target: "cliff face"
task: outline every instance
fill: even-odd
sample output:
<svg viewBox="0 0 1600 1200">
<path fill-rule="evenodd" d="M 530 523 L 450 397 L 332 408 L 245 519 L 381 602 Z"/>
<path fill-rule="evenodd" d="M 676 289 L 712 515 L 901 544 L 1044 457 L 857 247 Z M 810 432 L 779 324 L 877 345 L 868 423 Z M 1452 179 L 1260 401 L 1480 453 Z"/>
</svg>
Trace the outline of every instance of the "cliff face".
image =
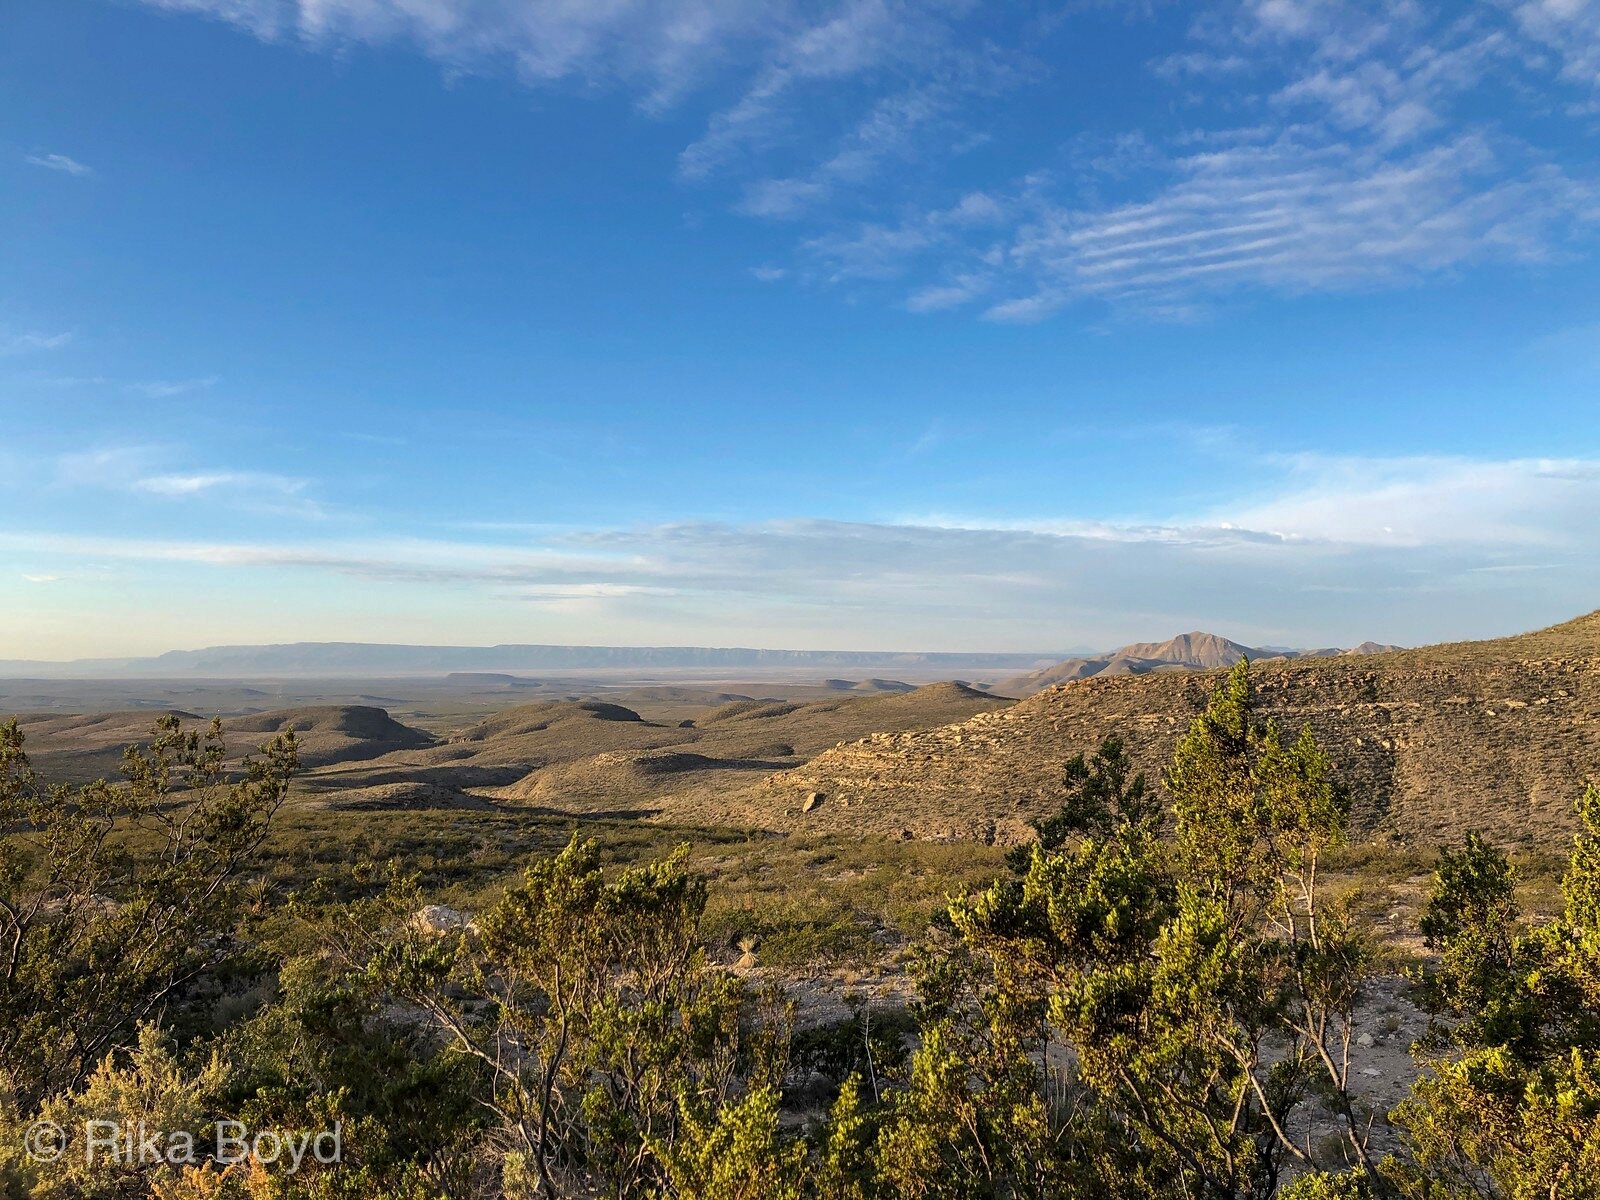
<svg viewBox="0 0 1600 1200">
<path fill-rule="evenodd" d="M 1452 646 L 1442 653 L 1265 664 L 1253 673 L 1262 708 L 1294 730 L 1309 722 L 1351 793 L 1357 833 L 1424 843 L 1456 840 L 1474 828 L 1505 845 L 1561 846 L 1574 827 L 1573 801 L 1600 770 L 1600 657 L 1509 659 L 1505 652 L 1560 642 L 1545 635 Z M 1135 763 L 1154 780 L 1216 680 L 1216 675 L 1100 676 L 1054 687 L 1007 709 L 929 731 L 876 735 L 826 751 L 803 766 L 768 778 L 754 806 L 767 825 L 840 828 L 917 837 L 974 837 L 1003 843 L 1027 838 L 1029 819 L 1053 810 L 1064 763 L 1114 733 L 1123 738 Z M 798 809 L 812 792 L 824 797 L 801 816 Z"/>
</svg>

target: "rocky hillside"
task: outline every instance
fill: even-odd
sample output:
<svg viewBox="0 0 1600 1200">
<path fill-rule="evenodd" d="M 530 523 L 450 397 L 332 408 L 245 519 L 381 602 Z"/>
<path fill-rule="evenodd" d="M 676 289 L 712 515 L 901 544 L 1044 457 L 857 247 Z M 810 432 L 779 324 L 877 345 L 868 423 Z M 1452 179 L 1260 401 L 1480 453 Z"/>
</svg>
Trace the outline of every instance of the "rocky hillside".
<svg viewBox="0 0 1600 1200">
<path fill-rule="evenodd" d="M 1600 612 L 1551 629 L 1491 642 L 1461 643 L 1379 655 L 1269 661 L 1257 667 L 1257 686 L 1264 708 L 1292 727 L 1310 723 L 1352 790 L 1356 823 L 1362 832 L 1421 844 L 1455 839 L 1477 827 L 1503 844 L 1555 846 L 1573 829 L 1572 801 L 1600 771 L 1600 618 Z M 1113 733 L 1124 738 L 1137 764 L 1155 777 L 1215 681 L 1209 674 L 1156 674 L 1092 677 L 1047 689 L 1009 708 L 929 731 L 876 735 L 834 748 L 797 769 L 773 775 L 747 803 L 749 820 L 778 827 L 836 827 L 920 837 L 972 837 L 1009 842 L 1027 836 L 1027 820 L 1051 809 L 1064 762 Z"/>
</svg>

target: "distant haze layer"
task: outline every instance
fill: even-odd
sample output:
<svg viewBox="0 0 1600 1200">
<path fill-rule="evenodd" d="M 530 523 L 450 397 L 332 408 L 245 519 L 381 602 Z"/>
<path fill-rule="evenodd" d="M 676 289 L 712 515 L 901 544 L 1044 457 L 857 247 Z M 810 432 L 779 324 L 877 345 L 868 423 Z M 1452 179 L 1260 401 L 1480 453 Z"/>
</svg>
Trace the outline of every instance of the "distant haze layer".
<svg viewBox="0 0 1600 1200">
<path fill-rule="evenodd" d="M 396 675 L 460 671 L 640 669 L 644 670 L 747 669 L 920 668 L 937 671 L 1029 671 L 1049 665 L 1064 656 L 1061 652 L 1021 653 L 933 653 L 886 651 L 823 651 L 743 648 L 562 646 L 558 645 L 430 646 L 360 643 L 294 643 L 281 645 L 225 646 L 171 652 L 151 657 L 81 659 L 63 662 L 0 659 L 0 676 L 52 678 L 68 677 L 87 678 Z"/>
<path fill-rule="evenodd" d="M 1192 632 L 1161 643 L 1139 643 L 1102 654 L 1070 657 L 1064 652 L 1020 653 L 808 650 L 678 646 L 628 647 L 510 644 L 482 647 L 330 642 L 227 646 L 169 652 L 150 657 L 80 659 L 63 662 L 0 659 L 0 677 L 67 678 L 189 678 L 397 676 L 459 672 L 610 670 L 675 671 L 713 670 L 804 671 L 888 669 L 920 674 L 983 672 L 1013 676 L 999 690 L 1015 695 L 1029 694 L 1043 686 L 1100 673 L 1139 673 L 1160 669 L 1201 669 L 1230 664 L 1239 658 L 1338 654 L 1341 650 L 1257 650 L 1210 633 Z M 1358 652 L 1393 648 L 1367 643 Z"/>
</svg>

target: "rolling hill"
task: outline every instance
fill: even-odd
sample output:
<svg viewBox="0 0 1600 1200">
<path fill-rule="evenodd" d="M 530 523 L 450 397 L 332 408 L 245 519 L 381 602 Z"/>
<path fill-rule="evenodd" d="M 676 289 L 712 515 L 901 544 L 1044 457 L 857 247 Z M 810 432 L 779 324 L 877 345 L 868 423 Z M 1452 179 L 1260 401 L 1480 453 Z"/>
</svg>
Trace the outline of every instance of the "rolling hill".
<svg viewBox="0 0 1600 1200">
<path fill-rule="evenodd" d="M 736 699 L 704 711 L 696 721 L 647 721 L 636 710 L 604 700 L 551 701 L 511 707 L 435 741 L 398 747 L 389 753 L 343 762 L 305 776 L 302 784 L 310 791 L 341 804 L 340 792 L 359 791 L 354 801 L 365 804 L 374 789 L 409 784 L 482 793 L 501 800 L 528 801 L 578 811 L 620 804 L 655 804 L 670 794 L 724 790 L 753 784 L 773 772 L 798 765 L 829 747 L 881 730 L 899 731 L 932 727 L 1008 706 L 1012 702 L 959 684 L 945 682 L 907 691 L 845 692 L 816 701 Z"/>
<path fill-rule="evenodd" d="M 434 739 L 391 718 L 383 708 L 361 705 L 312 705 L 228 718 L 222 722 L 230 751 L 236 758 L 283 730 L 295 731 L 302 770 L 376 758 L 399 750 L 429 745 Z M 153 722 L 160 715 L 177 715 L 186 728 L 205 728 L 210 719 L 184 710 L 132 710 L 86 715 L 23 714 L 18 718 L 28 755 L 37 768 L 54 778 L 76 781 L 117 774 L 125 745 L 148 742 Z"/>
</svg>

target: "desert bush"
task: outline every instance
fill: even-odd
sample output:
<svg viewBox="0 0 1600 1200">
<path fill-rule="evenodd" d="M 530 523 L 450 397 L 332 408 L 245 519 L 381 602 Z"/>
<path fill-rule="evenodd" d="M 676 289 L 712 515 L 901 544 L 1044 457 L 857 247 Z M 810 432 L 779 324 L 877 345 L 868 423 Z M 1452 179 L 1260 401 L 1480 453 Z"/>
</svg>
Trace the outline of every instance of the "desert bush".
<svg viewBox="0 0 1600 1200">
<path fill-rule="evenodd" d="M 485 1078 L 474 1098 L 494 1116 L 493 1138 L 509 1193 L 561 1194 L 588 1178 L 616 1197 L 638 1196 L 661 1186 L 684 1131 L 716 1129 L 723 1106 L 744 1102 L 751 1089 L 776 1085 L 782 1072 L 781 1044 L 755 1016 L 754 1000 L 736 977 L 708 965 L 699 927 L 706 896 L 705 879 L 685 870 L 686 847 L 661 861 L 624 869 L 613 880 L 604 877 L 595 845 L 574 840 L 558 856 L 537 861 L 471 929 L 440 935 L 406 924 L 375 951 L 367 969 L 392 994 L 417 1006 L 455 1051 L 477 1062 Z"/>
<path fill-rule="evenodd" d="M 1367 963 L 1365 948 L 1342 909 L 1319 885 L 1322 854 L 1343 839 L 1347 805 L 1309 731 L 1295 738 L 1256 720 L 1247 664 L 1228 674 L 1178 747 L 1164 781 L 1174 805 L 1166 820 L 1141 776 L 1130 777 L 1116 741 L 1068 768 L 1066 800 L 1057 816 L 1039 825 L 1041 841 L 1012 859 L 1017 876 L 950 907 L 951 938 L 922 960 L 922 1040 L 912 1060 L 912 1084 L 892 1099 L 879 1150 L 893 1194 L 969 1196 L 1271 1197 L 1291 1164 L 1297 1173 L 1320 1167 L 1316 1148 L 1289 1136 L 1287 1115 L 1313 1092 L 1343 1120 L 1342 1152 L 1372 1176 L 1367 1126 L 1350 1097 L 1349 1063 L 1353 1011 Z M 1075 1066 L 1075 1089 L 1052 1088 L 1051 1053 L 1068 1055 Z"/>
<path fill-rule="evenodd" d="M 40 1198 L 72 1197 L 81 1200 L 117 1200 L 147 1196 L 153 1188 L 176 1184 L 183 1169 L 164 1160 L 144 1161 L 134 1151 L 91 1154 L 84 1142 L 90 1136 L 105 1136 L 110 1128 L 142 1138 L 147 1130 L 162 1137 L 158 1149 L 165 1153 L 174 1139 L 186 1139 L 201 1159 L 212 1154 L 215 1122 L 223 1111 L 228 1065 L 214 1052 L 190 1068 L 179 1059 L 169 1038 L 151 1024 L 139 1029 L 137 1042 L 127 1050 L 108 1054 L 77 1088 L 52 1095 L 43 1105 L 37 1117 L 61 1131 L 60 1156 L 52 1161 L 18 1158 L 18 1194 Z M 21 1143 L 20 1114 L 13 1108 L 9 1128 L 0 1136 L 14 1144 Z M 105 1122 L 108 1126 L 94 1129 L 90 1122 Z"/>
<path fill-rule="evenodd" d="M 780 1123 L 780 1095 L 774 1087 L 765 1084 L 703 1117 L 692 1110 L 685 1113 L 674 1141 L 658 1141 L 653 1148 L 661 1160 L 668 1192 L 682 1200 L 802 1200 L 807 1152 L 805 1144 L 782 1135 Z"/>
<path fill-rule="evenodd" d="M 1563 882 L 1564 910 L 1559 916 L 1532 929 L 1523 927 L 1511 902 L 1516 876 L 1504 853 L 1471 836 L 1463 848 L 1443 855 L 1423 925 L 1438 962 L 1425 973 L 1422 991 L 1438 1022 L 1423 1050 L 1426 1070 L 1395 1116 L 1408 1137 L 1409 1156 L 1391 1167 L 1398 1191 L 1421 1200 L 1487 1197 L 1493 1200 L 1593 1200 L 1600 1195 L 1600 791 L 1590 787 L 1577 806 L 1583 831 L 1575 841 Z"/>
<path fill-rule="evenodd" d="M 204 734 L 182 730 L 176 717 L 162 717 L 147 748 L 129 747 L 124 758 L 125 785 L 98 782 L 76 789 L 47 785 L 31 769 L 16 722 L 0 726 L 0 827 L 11 832 L 0 843 L 0 978 L 0 1065 L 23 1109 L 36 1108 L 47 1096 L 77 1086 L 140 1022 L 159 1014 L 170 1020 L 189 988 L 235 953 L 240 880 L 284 799 L 297 761 L 293 734 L 282 734 L 245 762 L 242 779 L 227 780 L 220 722 Z"/>
<path fill-rule="evenodd" d="M 316 1197 L 321 1200 L 472 1195 L 487 1173 L 479 1159 L 490 1115 L 476 1099 L 487 1078 L 476 1060 L 449 1051 L 422 1020 L 392 1008 L 383 989 L 366 972 L 350 969 L 335 955 L 324 951 L 295 958 L 282 967 L 271 1004 L 218 1039 L 231 1066 L 228 1107 L 248 1128 L 277 1130 L 298 1137 L 338 1128 L 342 1150 L 337 1165 L 307 1161 L 293 1176 L 275 1180 L 275 1197 Z M 354 925 L 358 918 L 346 912 L 314 918 L 327 935 L 334 924 Z"/>
<path fill-rule="evenodd" d="M 903 1081 L 909 1059 L 910 1043 L 917 1029 L 915 1018 L 904 1008 L 873 1008 L 865 997 L 854 993 L 845 998 L 851 1014 L 846 1018 L 796 1031 L 791 1037 L 789 1057 L 794 1076 L 802 1080 L 815 1073 L 839 1087 L 853 1076 L 865 1081 L 875 1100 L 890 1083 Z"/>
<path fill-rule="evenodd" d="M 706 935 L 710 943 L 735 946 L 748 943 L 757 963 L 765 967 L 788 968 L 858 964 L 869 960 L 880 950 L 872 928 L 856 913 L 824 902 L 809 907 L 793 903 L 752 908 L 719 908 L 706 922 Z"/>
</svg>

